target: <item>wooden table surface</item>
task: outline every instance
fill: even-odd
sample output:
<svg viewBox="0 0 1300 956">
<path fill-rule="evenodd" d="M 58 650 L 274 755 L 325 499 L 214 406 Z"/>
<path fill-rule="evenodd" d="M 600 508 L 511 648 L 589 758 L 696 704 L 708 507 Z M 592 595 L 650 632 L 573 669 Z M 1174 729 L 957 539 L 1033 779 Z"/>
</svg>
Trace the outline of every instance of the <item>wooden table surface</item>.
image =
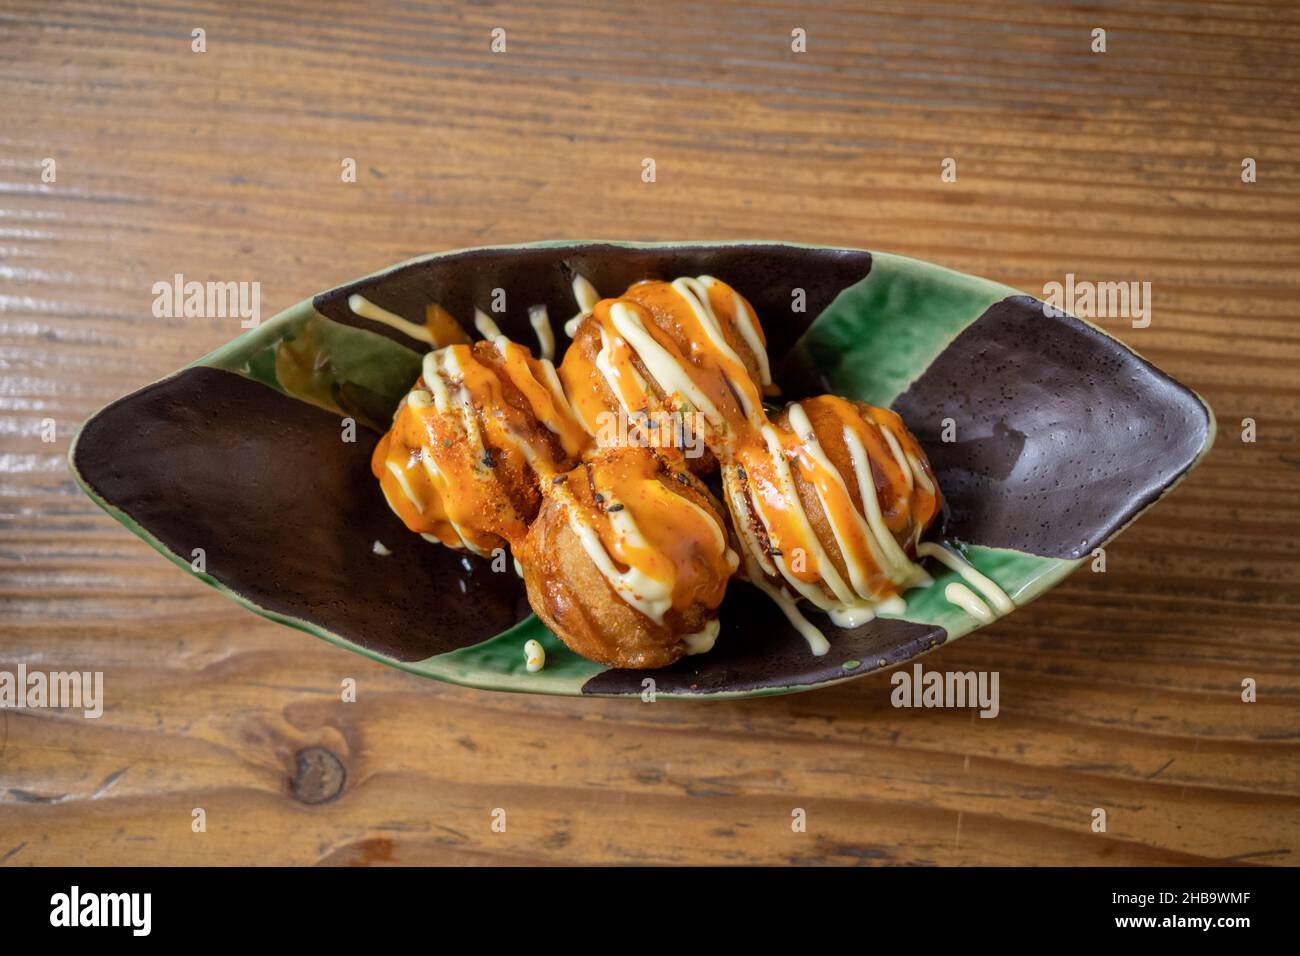
<svg viewBox="0 0 1300 956">
<path fill-rule="evenodd" d="M 1300 199 L 1300 11 L 1294 3 L 1060 4 L 929 2 L 594 5 L 283 2 L 256 15 L 244 4 L 7 0 L 0 7 L 0 668 L 104 671 L 107 705 L 99 720 L 60 710 L 0 711 L 0 864 L 556 863 L 1295 864 L 1300 856 Z M 1152 323 L 1105 327 L 1210 401 L 1220 423 L 1216 447 L 1197 472 L 1109 547 L 1106 574 L 1086 567 L 1031 607 L 925 659 L 927 669 L 999 671 L 1002 713 L 894 710 L 883 674 L 810 694 L 735 702 L 657 702 L 498 695 L 420 680 L 254 617 L 182 573 L 91 505 L 64 466 L 68 440 L 92 411 L 238 335 L 237 319 L 154 319 L 152 283 L 172 278 L 260 281 L 265 317 L 313 293 L 421 252 L 558 237 L 776 239 L 865 247 L 917 256 L 1033 291 L 1063 277 L 1151 282 Z M 339 700 L 344 677 L 357 679 L 357 702 Z M 1091 52 L 1093 29 L 1106 29 L 1106 53 Z M 806 30 L 807 52 L 791 52 L 793 29 Z M 343 159 L 356 159 L 357 182 L 342 182 Z M 41 441 L 44 418 L 57 421 L 57 442 Z M 1242 702 L 1243 678 L 1257 682 L 1257 702 Z M 957 159 L 957 181 L 940 180 L 946 157 Z M 642 159 L 656 160 L 656 182 L 642 182 Z M 1256 160 L 1257 182 L 1242 182 L 1244 158 Z M 192 51 L 194 28 L 206 30 L 206 53 Z M 1094 808 L 1107 810 L 1106 832 L 1093 832 Z M 491 830 L 496 808 L 507 811 L 506 833 Z"/>
</svg>

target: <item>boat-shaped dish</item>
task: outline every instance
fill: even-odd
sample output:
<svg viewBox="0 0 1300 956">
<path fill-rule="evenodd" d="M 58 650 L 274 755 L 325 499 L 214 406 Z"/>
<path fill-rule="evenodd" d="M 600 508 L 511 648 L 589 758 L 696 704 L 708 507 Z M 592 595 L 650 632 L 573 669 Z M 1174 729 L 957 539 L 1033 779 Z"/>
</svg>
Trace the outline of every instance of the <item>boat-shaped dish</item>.
<svg viewBox="0 0 1300 956">
<path fill-rule="evenodd" d="M 932 585 L 907 592 L 906 610 L 847 631 L 820 619 L 832 649 L 819 657 L 759 590 L 733 581 L 721 610 L 722 631 L 713 650 L 658 670 L 618 670 L 590 662 L 567 650 L 529 611 L 521 580 L 478 557 L 435 546 L 408 532 L 390 510 L 370 472 L 369 458 L 395 407 L 418 376 L 425 344 L 394 326 L 359 317 L 347 305 L 354 292 L 398 316 L 422 317 L 431 302 L 462 318 L 504 288 L 511 308 L 494 319 L 512 339 L 533 341 L 527 306 L 542 304 L 560 321 L 575 311 L 571 281 L 580 274 L 609 296 L 641 278 L 713 274 L 747 295 L 763 323 L 776 377 L 787 397 L 827 391 L 896 410 L 924 447 L 947 502 L 940 536 L 1022 607 L 1061 580 L 1179 482 L 1213 442 L 1214 418 L 1204 402 L 1097 326 L 1045 311 L 1041 301 L 1005 286 L 917 260 L 859 250 L 759 242 L 652 244 L 566 241 L 442 252 L 409 261 L 296 304 L 191 365 L 104 408 L 82 426 L 69 455 L 74 476 L 94 501 L 173 562 L 257 613 L 416 674 L 479 688 L 553 694 L 640 695 L 650 685 L 658 696 L 746 697 L 812 689 L 901 664 L 973 631 L 982 623 L 943 596 L 956 574 L 940 567 Z M 546 649 L 546 668 L 529 673 L 521 648 L 534 638 Z"/>
</svg>

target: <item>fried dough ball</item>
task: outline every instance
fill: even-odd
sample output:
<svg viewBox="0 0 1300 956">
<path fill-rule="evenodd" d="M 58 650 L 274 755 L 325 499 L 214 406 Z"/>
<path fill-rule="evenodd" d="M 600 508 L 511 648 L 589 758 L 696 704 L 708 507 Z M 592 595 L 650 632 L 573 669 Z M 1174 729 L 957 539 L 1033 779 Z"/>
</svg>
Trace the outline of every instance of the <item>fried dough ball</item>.
<svg viewBox="0 0 1300 956">
<path fill-rule="evenodd" d="M 723 507 L 687 468 L 672 465 L 646 448 L 627 447 L 592 451 L 578 467 L 545 485 L 543 505 L 519 554 L 532 610 L 564 643 L 581 656 L 617 668 L 652 668 L 665 666 L 688 654 L 710 650 L 718 632 L 717 611 L 739 559 L 730 546 Z"/>
<path fill-rule="evenodd" d="M 520 545 L 542 502 L 538 484 L 570 468 L 591 441 L 573 415 L 551 362 L 535 359 L 526 347 L 501 337 L 471 345 L 457 343 L 426 355 L 421 378 L 398 407 L 393 425 L 375 449 L 371 464 L 389 504 L 408 527 L 448 546 L 488 555 L 497 547 Z"/>
<path fill-rule="evenodd" d="M 746 575 L 760 585 L 779 589 L 829 612 L 838 625 L 851 627 L 870 619 L 876 606 L 894 598 L 925 575 L 912 561 L 921 535 L 939 512 L 942 500 L 925 454 L 897 415 L 889 410 L 828 395 L 789 404 L 723 467 L 723 481 L 736 532 L 745 554 Z"/>
<path fill-rule="evenodd" d="M 676 449 L 697 474 L 712 473 L 738 435 L 761 418 L 763 391 L 772 387 L 765 340 L 752 306 L 730 286 L 709 276 L 668 281 L 647 280 L 634 284 L 619 298 L 601 300 L 578 326 L 573 341 L 558 371 L 580 421 L 602 447 L 629 443 L 628 435 L 642 435 L 648 447 Z"/>
</svg>

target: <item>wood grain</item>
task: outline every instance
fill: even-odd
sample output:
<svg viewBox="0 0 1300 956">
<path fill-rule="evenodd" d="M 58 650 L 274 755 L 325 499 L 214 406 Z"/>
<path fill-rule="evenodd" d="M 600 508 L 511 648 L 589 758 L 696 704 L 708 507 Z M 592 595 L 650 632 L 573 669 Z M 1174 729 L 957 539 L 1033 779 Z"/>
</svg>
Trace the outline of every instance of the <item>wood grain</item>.
<svg viewBox="0 0 1300 956">
<path fill-rule="evenodd" d="M 98 721 L 59 711 L 0 711 L 0 863 L 904 863 L 965 864 L 1296 863 L 1300 844 L 1300 259 L 1300 10 L 1292 3 L 981 4 L 957 3 L 658 5 L 281 2 L 260 13 L 223 3 L 8 0 L 0 11 L 0 667 L 103 670 L 108 706 Z M 1153 324 L 1141 331 L 1113 321 L 1106 327 L 1209 400 L 1220 421 L 1218 444 L 1202 468 L 1109 548 L 1107 573 L 1081 572 L 1029 609 L 926 659 L 927 668 L 1001 672 L 1001 716 L 892 709 L 887 676 L 793 697 L 709 705 L 498 696 L 419 680 L 260 620 L 189 579 L 97 510 L 75 487 L 63 463 L 68 439 L 91 411 L 238 335 L 237 319 L 154 319 L 151 284 L 172 277 L 260 281 L 265 316 L 314 292 L 413 255 L 445 248 L 561 237 L 786 239 L 899 251 L 1034 291 L 1063 276 L 1152 282 Z M 347 772 L 340 794 L 322 804 L 319 776 L 298 777 L 298 753 L 325 747 Z M 1089 52 L 1092 28 L 1107 29 L 1107 53 Z M 341 183 L 342 158 L 357 159 L 359 182 Z M 808 53 L 790 52 L 792 28 L 808 31 Z M 958 160 L 958 182 L 940 182 L 942 158 Z M 1258 703 L 1240 701 L 1242 678 L 1258 681 Z M 1258 182 L 1241 182 L 1242 157 L 1257 159 Z M 506 53 L 488 51 L 493 27 L 507 30 Z M 358 702 L 339 700 L 344 677 L 358 680 Z M 1108 810 L 1107 833 L 1090 831 L 1095 807 Z M 641 182 L 642 158 L 657 160 L 657 182 Z M 792 809 L 807 810 L 807 833 L 791 832 Z M 39 439 L 45 417 L 58 421 L 57 443 Z M 207 53 L 191 52 L 193 28 L 206 29 Z M 41 182 L 43 158 L 57 160 L 57 182 Z M 191 832 L 193 808 L 206 810 L 207 833 Z M 491 832 L 493 809 L 507 811 L 507 832 Z M 1257 422 L 1257 442 L 1240 440 L 1245 417 Z"/>
</svg>

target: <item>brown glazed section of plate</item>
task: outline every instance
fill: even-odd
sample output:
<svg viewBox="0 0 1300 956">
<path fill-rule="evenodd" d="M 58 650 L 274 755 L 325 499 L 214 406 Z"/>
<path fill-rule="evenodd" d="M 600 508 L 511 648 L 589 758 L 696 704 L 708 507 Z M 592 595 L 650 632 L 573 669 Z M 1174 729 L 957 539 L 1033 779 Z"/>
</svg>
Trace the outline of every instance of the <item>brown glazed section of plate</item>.
<svg viewBox="0 0 1300 956">
<path fill-rule="evenodd" d="M 870 253 L 863 251 L 750 244 L 723 247 L 685 245 L 668 248 L 642 248 L 598 243 L 536 248 L 471 250 L 412 264 L 315 296 L 314 308 L 335 321 L 376 332 L 423 352 L 429 347 L 387 326 L 354 315 L 346 303 L 353 292 L 410 321 L 421 322 L 428 303 L 437 303 L 470 328 L 475 306 L 486 309 L 497 287 L 506 291 L 506 314 L 492 316 L 509 337 L 523 343 L 536 342 L 525 311 L 529 305 L 547 304 L 557 335 L 557 349 L 561 354 L 568 341 L 559 331 L 560 324 L 578 311 L 571 286 L 575 273 L 589 279 L 602 296 L 615 296 L 640 279 L 709 274 L 723 279 L 750 300 L 762 322 L 773 360 L 784 355 L 810 323 L 843 289 L 865 278 L 872 267 Z M 792 291 L 797 285 L 806 292 L 805 312 L 792 313 Z"/>
<path fill-rule="evenodd" d="M 370 472 L 369 459 L 379 435 L 358 426 L 355 443 L 343 442 L 339 416 L 289 397 L 255 381 L 218 369 L 196 366 L 117 401 L 89 421 L 78 438 L 74 462 L 86 482 L 109 504 L 121 509 L 175 554 L 189 561 L 194 548 L 204 548 L 207 575 L 267 611 L 309 621 L 359 645 L 406 662 L 481 642 L 530 614 L 515 575 L 494 573 L 485 560 L 432 546 L 407 530 L 388 508 Z M 375 540 L 392 551 L 387 557 L 373 553 Z"/>
<path fill-rule="evenodd" d="M 652 670 L 608 670 L 591 678 L 582 687 L 584 694 L 640 694 L 645 678 L 654 678 L 656 693 L 705 693 L 815 684 L 863 673 L 910 659 L 948 639 L 944 629 L 903 620 L 879 618 L 857 629 L 837 628 L 822 615 L 815 615 L 816 623 L 831 643 L 831 650 L 822 657 L 812 656 L 807 643 L 788 623 L 770 599 L 748 583 L 732 581 L 720 612 L 722 627 L 715 649 L 704 655 L 684 658 L 670 667 Z"/>
<path fill-rule="evenodd" d="M 1106 335 L 1075 318 L 1045 316 L 1041 301 L 1018 295 L 996 303 L 957 337 L 892 405 L 923 445 L 946 497 L 947 533 L 971 543 L 1069 559 L 1085 556 L 1144 509 L 1196 461 L 1208 437 L 1211 419 L 1197 396 Z M 945 418 L 955 422 L 956 441 L 941 441 Z"/>
</svg>

